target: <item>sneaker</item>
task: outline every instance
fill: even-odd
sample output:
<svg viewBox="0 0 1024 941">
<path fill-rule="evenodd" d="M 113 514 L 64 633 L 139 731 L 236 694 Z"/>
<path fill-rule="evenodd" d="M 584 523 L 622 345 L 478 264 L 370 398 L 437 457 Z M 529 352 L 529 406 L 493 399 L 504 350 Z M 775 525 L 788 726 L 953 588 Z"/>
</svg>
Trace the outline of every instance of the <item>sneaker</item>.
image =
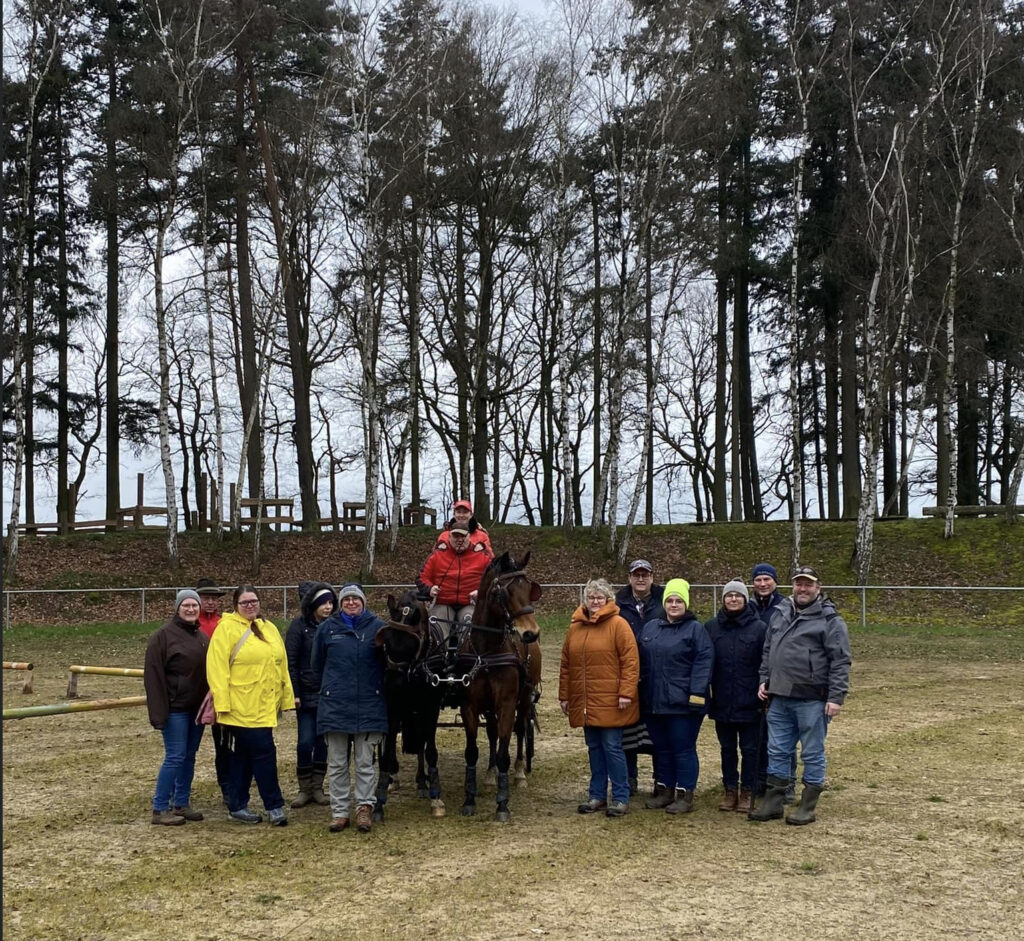
<svg viewBox="0 0 1024 941">
<path fill-rule="evenodd" d="M 628 813 L 629 809 L 628 803 L 614 800 L 610 803 L 609 803 L 605 812 L 606 816 L 611 817 L 620 817 L 624 816 Z"/>
<path fill-rule="evenodd" d="M 166 826 L 177 826 L 185 824 L 186 818 L 175 814 L 171 809 L 161 811 L 153 810 L 151 824 Z"/>
<path fill-rule="evenodd" d="M 268 811 L 268 817 L 270 825 L 275 826 L 286 826 L 288 822 L 283 806 Z"/>
<path fill-rule="evenodd" d="M 257 824 L 261 823 L 263 818 L 261 814 L 250 811 L 248 807 L 244 807 L 238 810 L 229 812 L 229 820 L 247 824 Z"/>
<path fill-rule="evenodd" d="M 583 814 L 590 814 L 607 809 L 607 805 L 606 801 L 598 799 L 591 799 L 578 805 L 578 813 Z"/>
<path fill-rule="evenodd" d="M 187 821 L 200 821 L 204 820 L 204 816 L 202 812 L 195 810 L 189 805 L 179 807 L 175 807 L 173 811 L 174 814 L 183 818 Z"/>
<path fill-rule="evenodd" d="M 357 830 L 364 833 L 370 832 L 372 825 L 372 806 L 368 804 L 360 804 L 357 808 L 355 818 L 355 822 Z"/>
</svg>

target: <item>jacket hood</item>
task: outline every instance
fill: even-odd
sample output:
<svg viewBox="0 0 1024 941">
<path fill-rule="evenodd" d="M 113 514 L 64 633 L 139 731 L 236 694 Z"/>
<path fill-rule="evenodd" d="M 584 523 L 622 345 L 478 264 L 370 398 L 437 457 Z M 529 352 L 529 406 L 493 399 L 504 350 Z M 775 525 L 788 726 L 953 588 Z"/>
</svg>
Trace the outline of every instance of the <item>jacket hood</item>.
<svg viewBox="0 0 1024 941">
<path fill-rule="evenodd" d="M 619 614 L 619 608 L 614 600 L 610 600 L 594 615 L 590 615 L 586 607 L 582 604 L 577 608 L 572 617 L 572 622 L 578 622 L 582 624 L 596 624 L 608 618 Z"/>
<path fill-rule="evenodd" d="M 718 610 L 717 618 L 720 624 L 733 623 L 742 626 L 760 618 L 756 608 L 753 602 L 749 602 L 746 606 L 737 613 L 730 612 L 723 606 Z"/>
<path fill-rule="evenodd" d="M 332 614 L 337 612 L 339 608 L 336 594 L 331 586 L 325 582 L 301 582 L 299 586 L 301 594 L 301 611 L 303 619 L 310 625 L 315 625 L 313 601 L 320 592 L 324 590 L 332 591 Z"/>
</svg>

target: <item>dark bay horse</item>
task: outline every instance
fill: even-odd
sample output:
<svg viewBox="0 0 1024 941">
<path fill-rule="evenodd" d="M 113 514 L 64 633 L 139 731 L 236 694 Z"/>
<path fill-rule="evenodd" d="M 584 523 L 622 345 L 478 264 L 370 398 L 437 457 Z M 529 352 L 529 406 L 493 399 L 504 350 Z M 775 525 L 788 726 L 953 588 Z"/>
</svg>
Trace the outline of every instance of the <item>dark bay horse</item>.
<svg viewBox="0 0 1024 941">
<path fill-rule="evenodd" d="M 384 659 L 384 691 L 388 709 L 388 729 L 381 751 L 375 820 L 382 821 L 390 785 L 398 775 L 397 738 L 401 732 L 403 753 L 417 755 L 417 789 L 419 797 L 430 797 L 433 816 L 444 816 L 445 808 L 441 799 L 436 734 L 444 690 L 429 682 L 424 668 L 427 658 L 445 642 L 441 629 L 429 620 L 425 601 L 412 591 L 405 591 L 397 600 L 390 594 L 387 600 L 391 620 L 379 629 L 376 640 Z"/>
<path fill-rule="evenodd" d="M 533 614 L 533 604 L 541 595 L 540 586 L 525 574 L 529 553 L 519 562 L 507 552 L 492 562 L 482 577 L 469 630 L 459 649 L 456 668 L 463 671 L 466 687 L 461 707 L 461 714 L 466 736 L 465 799 L 461 811 L 464 816 L 476 814 L 476 767 L 479 756 L 477 736 L 481 719 L 488 716 L 493 720 L 496 741 L 495 762 L 497 768 L 496 821 L 509 821 L 509 743 L 519 717 L 528 716 L 532 703 L 526 669 L 526 642 L 536 640 L 536 635 L 528 631 L 521 637 L 515 631 L 515 621 Z"/>
</svg>

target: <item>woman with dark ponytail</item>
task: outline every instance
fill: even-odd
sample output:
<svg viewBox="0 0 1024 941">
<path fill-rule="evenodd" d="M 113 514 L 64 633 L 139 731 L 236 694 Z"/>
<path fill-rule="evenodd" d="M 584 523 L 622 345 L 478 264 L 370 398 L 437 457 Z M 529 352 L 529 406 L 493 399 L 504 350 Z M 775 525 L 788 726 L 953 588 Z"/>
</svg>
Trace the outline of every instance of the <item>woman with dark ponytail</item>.
<svg viewBox="0 0 1024 941">
<path fill-rule="evenodd" d="M 229 774 L 229 818 L 237 822 L 259 824 L 263 816 L 249 810 L 249 790 L 254 777 L 271 825 L 287 825 L 283 798 L 278 781 L 276 748 L 273 735 L 280 711 L 295 708 L 295 699 L 289 674 L 285 647 L 277 628 L 271 621 L 260 617 L 260 600 L 254 585 L 240 585 L 233 594 L 234 610 L 222 616 L 210 643 L 207 658 L 207 675 L 219 724 L 230 727 L 231 743 Z"/>
</svg>

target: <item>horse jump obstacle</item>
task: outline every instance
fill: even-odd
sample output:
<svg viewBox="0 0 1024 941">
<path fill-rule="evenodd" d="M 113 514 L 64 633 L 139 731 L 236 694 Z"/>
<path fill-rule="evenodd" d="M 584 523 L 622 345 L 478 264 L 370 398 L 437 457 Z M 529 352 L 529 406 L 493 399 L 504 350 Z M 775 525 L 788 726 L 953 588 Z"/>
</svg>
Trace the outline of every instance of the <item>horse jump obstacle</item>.
<svg viewBox="0 0 1024 941">
<path fill-rule="evenodd" d="M 141 678 L 145 675 L 143 669 L 80 665 L 74 664 L 69 667 L 67 692 L 65 698 L 69 699 L 78 698 L 78 678 L 80 674 L 136 677 Z"/>
<path fill-rule="evenodd" d="M 18 670 L 27 672 L 22 688 L 22 694 L 31 694 L 33 691 L 33 673 L 34 665 L 30 663 L 21 662 L 3 661 L 3 669 L 8 670 Z"/>
<path fill-rule="evenodd" d="M 146 701 L 146 695 L 120 698 L 77 702 L 72 702 L 3 709 L 3 720 L 18 719 L 40 716 L 99 710 L 144 705 Z"/>
</svg>

